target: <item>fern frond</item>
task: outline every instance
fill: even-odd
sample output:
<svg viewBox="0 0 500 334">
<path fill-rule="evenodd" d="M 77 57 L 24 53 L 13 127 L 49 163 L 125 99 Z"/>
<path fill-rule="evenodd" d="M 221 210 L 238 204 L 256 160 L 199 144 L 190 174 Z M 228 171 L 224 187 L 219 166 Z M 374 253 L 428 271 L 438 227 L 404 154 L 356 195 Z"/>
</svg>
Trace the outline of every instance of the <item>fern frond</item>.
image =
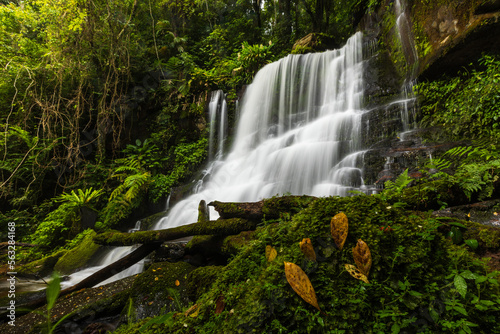
<svg viewBox="0 0 500 334">
<path fill-rule="evenodd" d="M 432 166 L 436 169 L 441 170 L 449 168 L 451 165 L 451 161 L 441 158 L 436 158 L 432 160 L 431 166 Z"/>
<path fill-rule="evenodd" d="M 465 154 L 467 154 L 474 149 L 473 148 L 472 146 L 457 146 L 447 151 L 445 154 L 451 157 L 456 157 L 460 158 Z"/>
<path fill-rule="evenodd" d="M 408 174 L 408 169 L 406 169 L 403 173 L 398 176 L 395 182 L 395 185 L 397 188 L 402 190 L 404 188 L 412 181 L 411 177 Z"/>
</svg>

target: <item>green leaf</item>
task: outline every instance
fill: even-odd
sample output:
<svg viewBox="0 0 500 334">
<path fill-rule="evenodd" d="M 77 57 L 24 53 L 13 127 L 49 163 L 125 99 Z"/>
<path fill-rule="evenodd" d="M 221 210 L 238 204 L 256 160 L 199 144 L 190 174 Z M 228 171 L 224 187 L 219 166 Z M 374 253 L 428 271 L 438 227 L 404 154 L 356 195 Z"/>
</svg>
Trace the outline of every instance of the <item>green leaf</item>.
<svg viewBox="0 0 500 334">
<path fill-rule="evenodd" d="M 398 334 L 400 331 L 400 327 L 399 325 L 395 323 L 395 324 L 392 325 L 391 329 L 391 333 L 394 334 Z"/>
<path fill-rule="evenodd" d="M 468 316 L 467 312 L 463 307 L 457 306 L 453 306 L 453 309 L 458 312 L 465 316 Z"/>
<path fill-rule="evenodd" d="M 475 279 L 479 277 L 480 276 L 476 274 L 471 272 L 470 270 L 466 270 L 464 271 L 459 275 L 466 279 Z"/>
<path fill-rule="evenodd" d="M 456 275 L 454 279 L 454 285 L 457 290 L 464 299 L 465 297 L 465 296 L 467 292 L 467 285 L 465 279 L 461 276 L 460 275 Z"/>
<path fill-rule="evenodd" d="M 468 239 L 466 240 L 465 241 L 465 242 L 467 245 L 473 249 L 477 249 L 479 245 L 477 240 L 475 239 Z"/>
<path fill-rule="evenodd" d="M 485 276 L 479 276 L 475 279 L 475 283 L 478 284 L 482 283 L 486 281 L 487 281 L 488 278 Z"/>
<path fill-rule="evenodd" d="M 52 279 L 48 286 L 46 290 L 47 302 L 47 309 L 52 309 L 56 301 L 60 291 L 60 277 L 58 273 L 54 272 L 53 276 L 52 274 Z"/>
</svg>

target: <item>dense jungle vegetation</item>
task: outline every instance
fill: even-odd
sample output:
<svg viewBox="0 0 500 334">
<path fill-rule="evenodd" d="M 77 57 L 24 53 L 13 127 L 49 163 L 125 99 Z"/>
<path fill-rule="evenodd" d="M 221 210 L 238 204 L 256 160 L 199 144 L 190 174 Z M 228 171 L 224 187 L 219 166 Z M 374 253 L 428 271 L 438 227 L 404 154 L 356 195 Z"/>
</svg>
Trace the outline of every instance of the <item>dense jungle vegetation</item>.
<svg viewBox="0 0 500 334">
<path fill-rule="evenodd" d="M 99 212 L 97 229 L 114 227 L 134 211 L 140 216 L 142 203 L 164 200 L 172 187 L 188 180 L 205 159 L 208 136 L 203 112 L 207 94 L 213 89 L 223 89 L 233 101 L 243 85 L 248 84 L 260 67 L 289 53 L 294 41 L 313 31 L 331 35 L 339 45 L 353 32 L 360 17 L 373 3 L 368 1 L 350 0 L 337 2 L 321 1 L 185 1 L 156 0 L 142 1 L 2 1 L 0 9 L 0 65 L 1 69 L 0 90 L 1 163 L 0 170 L 1 225 L 3 234 L 8 221 L 16 221 L 17 239 L 49 247 L 61 247 L 81 232 L 79 216 Z"/>
<path fill-rule="evenodd" d="M 162 206 L 171 190 L 188 182 L 207 159 L 208 131 L 204 108 L 210 91 L 222 88 L 227 94 L 231 111 L 243 88 L 261 67 L 292 52 L 294 42 L 314 31 L 334 45 L 342 45 L 357 28 L 363 15 L 378 10 L 385 2 L 378 0 L 204 0 L 64 0 L 0 1 L 0 241 L 7 240 L 7 223 L 15 221 L 16 241 L 38 245 L 32 248 L 17 248 L 17 263 L 27 263 L 54 253 L 87 246 L 95 233 L 124 228 L 149 213 L 156 204 Z M 405 172 L 377 195 L 309 201 L 294 212 L 284 212 L 280 219 L 262 221 L 251 242 L 234 253 L 226 267 L 189 268 L 180 284 L 188 277 L 200 287 L 191 287 L 194 304 L 185 302 L 173 292 L 169 298 L 178 306 L 175 313 L 162 309 L 164 315 L 132 322 L 132 297 L 127 294 L 128 322 L 118 332 L 183 333 L 191 332 L 210 333 L 220 331 L 245 333 L 253 329 L 268 333 L 355 333 L 371 328 L 374 333 L 425 332 L 473 333 L 500 333 L 496 323 L 500 309 L 498 277 L 478 255 L 499 250 L 499 235 L 466 222 L 434 218 L 426 210 L 444 209 L 449 206 L 500 198 L 500 55 L 485 54 L 456 73 L 419 83 L 414 89 L 419 101 L 421 126 L 441 129 L 430 140 L 457 142 L 457 146 L 430 161 L 420 161 L 420 179 L 414 180 Z M 292 293 L 284 277 L 282 261 L 300 263 L 318 291 L 320 312 Z M 370 286 L 347 276 L 343 264 L 352 262 L 351 249 L 359 237 L 366 241 L 374 255 Z M 349 248 L 335 248 L 322 224 L 340 211 L 346 212 L 350 225 Z M 320 244 L 317 262 L 306 259 L 297 244 L 306 237 Z M 214 316 L 215 304 L 224 293 L 226 307 Z M 277 249 L 277 261 L 270 260 L 265 251 L 267 244 Z M 156 269 L 151 267 L 145 275 L 156 282 Z M 294 52 L 304 53 L 312 50 L 298 47 Z M 492 210 L 500 212 L 498 203 Z"/>
</svg>

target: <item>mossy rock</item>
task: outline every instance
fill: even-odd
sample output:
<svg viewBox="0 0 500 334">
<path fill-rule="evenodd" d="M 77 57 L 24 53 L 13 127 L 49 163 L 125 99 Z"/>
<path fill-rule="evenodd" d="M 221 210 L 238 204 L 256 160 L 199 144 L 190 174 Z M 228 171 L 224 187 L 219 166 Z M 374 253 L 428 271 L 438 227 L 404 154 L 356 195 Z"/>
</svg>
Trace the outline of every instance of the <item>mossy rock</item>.
<svg viewBox="0 0 500 334">
<path fill-rule="evenodd" d="M 333 37 L 322 33 L 309 33 L 309 34 L 295 42 L 292 48 L 291 54 L 302 54 L 312 52 L 318 52 L 325 51 L 329 49 L 339 49 L 339 44 L 335 41 Z"/>
<path fill-rule="evenodd" d="M 316 197 L 304 195 L 305 196 L 283 196 L 273 197 L 269 199 L 264 199 L 263 204 L 262 211 L 266 218 L 279 218 L 284 215 L 288 215 L 290 216 L 299 212 L 303 209 L 309 206 L 316 198 Z"/>
<path fill-rule="evenodd" d="M 149 216 L 145 218 L 141 219 L 141 230 L 148 230 L 154 225 L 161 219 L 166 216 L 167 212 L 166 211 L 162 211 L 162 212 L 157 213 Z"/>
<path fill-rule="evenodd" d="M 197 300 L 199 297 L 210 289 L 216 280 L 218 274 L 220 274 L 224 267 L 222 266 L 203 266 L 195 269 L 188 274 L 187 287 L 187 291 L 188 297 L 192 300 Z"/>
<path fill-rule="evenodd" d="M 96 252 L 100 246 L 94 243 L 93 240 L 94 236 L 98 234 L 93 230 L 89 233 L 88 233 L 78 245 L 72 249 L 68 251 L 62 256 L 58 260 L 54 267 L 54 270 L 64 275 L 70 274 L 80 268 L 84 267 Z"/>
<path fill-rule="evenodd" d="M 19 276 L 23 277 L 32 277 L 36 278 L 49 276 L 53 271 L 54 267 L 61 257 L 67 253 L 67 250 L 60 250 L 60 251 L 38 260 L 29 263 L 20 267 L 17 271 Z"/>
<path fill-rule="evenodd" d="M 324 333 L 343 332 L 347 333 L 390 332 L 397 326 L 404 326 L 407 332 L 433 332 L 435 328 L 443 328 L 445 323 L 458 323 L 464 319 L 464 313 L 445 311 L 445 303 L 451 300 L 463 300 L 454 285 L 456 273 L 470 272 L 466 277 L 484 277 L 487 268 L 466 245 L 455 245 L 443 235 L 440 229 L 442 223 L 426 213 L 418 214 L 392 206 L 377 196 L 363 196 L 318 198 L 291 217 L 284 215 L 272 222 L 266 222 L 254 232 L 254 239 L 244 245 L 224 268 L 210 267 L 196 269 L 188 274 L 188 292 L 197 308 L 188 316 L 181 314 L 168 321 L 158 317 L 156 324 L 147 325 L 146 333 L 276 333 Z M 499 298 L 498 287 L 492 283 L 498 278 L 493 274 L 479 285 L 487 311 L 472 307 L 467 308 L 467 321 L 478 325 L 477 333 L 498 333 L 497 318 Z M 284 262 L 290 262 L 300 266 L 313 286 L 321 313 L 297 294 L 287 281 Z M 370 284 L 356 279 L 345 270 L 345 264 L 355 264 L 352 249 L 360 239 L 365 241 L 371 251 L 372 265 L 368 277 Z M 330 223 L 332 217 L 341 212 L 347 216 L 349 226 L 347 240 L 342 250 L 336 246 L 331 236 Z M 164 287 L 150 283 L 141 288 L 149 293 L 141 295 L 149 303 L 156 303 L 156 297 Z M 309 238 L 316 254 L 316 261 L 308 260 L 298 245 L 305 238 Z M 266 258 L 266 246 L 272 246 L 277 252 L 277 257 L 271 261 Z M 435 309 L 439 317 L 429 318 L 421 310 Z M 173 310 L 163 291 L 162 302 L 168 301 L 163 313 Z M 149 270 L 149 282 L 154 282 L 152 268 L 158 273 L 159 268 L 152 266 Z M 173 282 L 175 275 L 169 274 L 167 281 Z M 138 333 L 139 325 L 128 333 Z M 389 312 L 398 316 L 384 317 Z"/>
<path fill-rule="evenodd" d="M 185 262 L 178 262 L 174 263 L 166 262 L 153 263 L 145 272 L 142 272 L 133 283 L 131 296 L 136 320 L 159 315 L 170 312 L 178 312 L 188 305 L 190 301 L 188 297 L 187 289 L 188 283 L 188 275 L 195 267 Z"/>
</svg>

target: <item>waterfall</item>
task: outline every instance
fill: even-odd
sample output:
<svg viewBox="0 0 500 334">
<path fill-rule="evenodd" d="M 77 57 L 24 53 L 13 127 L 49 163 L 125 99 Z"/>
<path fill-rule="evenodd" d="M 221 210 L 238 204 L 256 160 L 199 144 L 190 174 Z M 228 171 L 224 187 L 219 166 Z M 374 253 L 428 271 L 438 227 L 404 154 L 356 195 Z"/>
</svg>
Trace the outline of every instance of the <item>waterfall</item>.
<svg viewBox="0 0 500 334">
<path fill-rule="evenodd" d="M 362 105 L 364 100 L 362 34 L 358 33 L 351 37 L 342 49 L 306 55 L 290 55 L 261 69 L 239 103 L 240 114 L 233 146 L 228 154 L 222 160 L 227 113 L 224 106 L 225 102 L 221 90 L 212 94 L 209 106 L 210 132 L 210 153 L 213 159 L 203 176 L 203 181 L 197 184 L 194 194 L 179 202 L 171 208 L 167 216 L 162 218 L 152 229 L 163 229 L 196 222 L 200 201 L 256 201 L 279 194 L 326 196 L 335 195 L 347 196 L 351 190 L 365 189 L 362 175 L 363 157 L 361 119 L 364 112 Z M 115 248 L 116 254 L 107 256 L 103 261 L 117 261 L 119 254 L 130 252 L 130 247 Z M 209 217 L 219 217 L 214 210 Z M 220 119 L 217 133 L 216 119 Z M 102 261 L 100 267 L 107 264 Z"/>
<path fill-rule="evenodd" d="M 218 90 L 213 92 L 212 91 L 210 103 L 208 107 L 209 123 L 209 150 L 208 155 L 209 161 L 216 159 L 220 159 L 223 157 L 224 149 L 224 144 L 227 133 L 227 105 L 224 94 L 222 90 Z"/>
<path fill-rule="evenodd" d="M 290 55 L 261 69 L 257 74 L 252 84 L 248 87 L 240 104 L 241 113 L 233 146 L 229 154 L 212 169 L 208 179 L 198 188 L 196 193 L 176 204 L 153 228 L 160 229 L 196 222 L 199 201 L 255 201 L 276 195 L 289 193 L 297 195 L 308 194 L 316 196 L 348 195 L 349 191 L 362 188 L 364 184 L 362 178 L 363 151 L 361 145 L 361 120 L 364 91 L 363 79 L 362 34 L 357 32 L 342 49 L 306 55 Z M 218 217 L 214 211 L 210 217 Z"/>
<path fill-rule="evenodd" d="M 399 40 L 401 44 L 402 52 L 405 58 L 407 66 L 407 70 L 406 77 L 401 90 L 402 92 L 402 99 L 401 118 L 403 125 L 403 131 L 400 135 L 400 140 L 405 140 L 406 134 L 416 127 L 413 123 L 415 119 L 415 108 L 414 110 L 415 97 L 413 92 L 414 80 L 419 58 L 417 52 L 411 27 L 406 15 L 406 4 L 400 0 L 395 0 L 396 29 Z"/>
</svg>

